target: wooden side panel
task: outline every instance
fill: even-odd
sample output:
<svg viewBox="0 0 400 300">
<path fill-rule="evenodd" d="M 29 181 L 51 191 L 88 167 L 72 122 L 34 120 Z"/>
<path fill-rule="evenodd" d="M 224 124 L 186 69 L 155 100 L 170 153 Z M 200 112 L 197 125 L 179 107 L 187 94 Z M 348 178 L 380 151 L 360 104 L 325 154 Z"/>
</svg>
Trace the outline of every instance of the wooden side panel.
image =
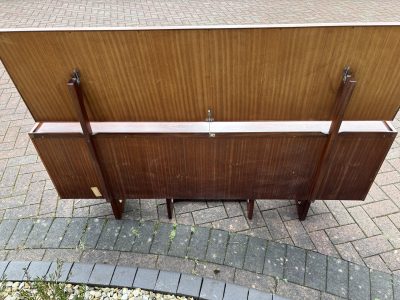
<svg viewBox="0 0 400 300">
<path fill-rule="evenodd" d="M 89 117 L 92 121 L 203 121 L 208 108 L 213 109 L 217 121 L 242 120 L 326 120 L 330 117 L 343 66 L 350 65 L 359 82 L 345 116 L 346 120 L 391 120 L 400 106 L 400 59 L 400 26 L 373 26 L 368 27 L 345 27 L 218 29 L 104 31 L 40 32 L 16 32 L 0 33 L 0 56 L 36 121 L 75 121 L 76 117 L 65 85 L 73 68 L 80 68 L 82 75 L 82 87 L 86 94 Z"/>
<path fill-rule="evenodd" d="M 206 135 L 195 136 L 167 135 L 142 136 L 138 135 L 114 135 L 113 137 L 105 135 L 96 135 L 95 139 L 96 147 L 99 152 L 100 159 L 104 165 L 116 198 L 163 198 L 198 199 L 238 199 L 257 198 L 280 199 L 302 199 L 306 197 L 317 159 L 321 154 L 326 138 L 322 135 L 295 136 L 285 135 L 254 136 L 244 135 L 218 135 L 214 138 L 210 138 Z"/>
<path fill-rule="evenodd" d="M 84 138 L 77 135 L 73 137 L 66 134 L 50 137 L 37 138 L 33 137 L 32 141 L 54 184 L 61 198 L 96 198 L 91 190 L 91 187 L 100 187 Z"/>
<path fill-rule="evenodd" d="M 331 157 L 333 161 L 331 168 L 328 172 L 328 177 L 325 178 L 325 186 L 318 198 L 329 200 L 364 200 L 397 134 L 393 132 L 391 133 L 343 133 L 339 134 L 338 138 Z"/>
</svg>

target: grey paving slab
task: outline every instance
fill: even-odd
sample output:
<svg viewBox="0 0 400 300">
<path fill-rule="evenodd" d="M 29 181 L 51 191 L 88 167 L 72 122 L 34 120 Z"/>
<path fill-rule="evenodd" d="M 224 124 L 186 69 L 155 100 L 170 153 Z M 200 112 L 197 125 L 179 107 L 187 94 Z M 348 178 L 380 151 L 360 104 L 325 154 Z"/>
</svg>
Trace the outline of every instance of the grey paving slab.
<svg viewBox="0 0 400 300">
<path fill-rule="evenodd" d="M 156 230 L 150 250 L 150 253 L 166 255 L 168 252 L 170 244 L 170 235 L 173 229 L 173 224 L 164 223 L 160 223 L 157 230 L 157 227 Z"/>
<path fill-rule="evenodd" d="M 175 235 L 172 240 L 170 246 L 168 253 L 168 255 L 180 257 L 185 257 L 187 253 L 187 250 L 189 243 L 191 235 L 191 227 L 186 225 L 177 225 L 175 231 Z"/>
<path fill-rule="evenodd" d="M 305 273 L 306 261 L 306 251 L 302 249 L 288 245 L 287 248 L 287 255 L 285 272 L 284 277 L 289 281 L 300 285 L 304 284 Z"/>
<path fill-rule="evenodd" d="M 110 285 L 112 286 L 123 287 L 131 287 L 135 278 L 136 272 L 137 272 L 137 268 L 121 266 L 116 266 Z"/>
<path fill-rule="evenodd" d="M 30 263 L 30 261 L 11 261 L 4 272 L 4 276 L 7 281 L 21 281 L 26 279 L 25 275 Z"/>
<path fill-rule="evenodd" d="M 238 268 L 242 268 L 243 267 L 246 251 L 247 250 L 248 236 L 240 234 L 230 234 L 230 236 L 226 252 L 224 263 L 226 265 Z"/>
<path fill-rule="evenodd" d="M 209 228 L 201 227 L 193 227 L 192 234 L 188 248 L 187 254 L 190 258 L 203 260 L 206 256 L 208 241 L 210 234 L 210 230 Z"/>
<path fill-rule="evenodd" d="M 284 263 L 285 262 L 286 252 L 286 245 L 281 243 L 269 242 L 267 248 L 265 260 L 263 273 L 267 275 L 276 276 L 280 278 L 283 278 Z"/>
<path fill-rule="evenodd" d="M 69 274 L 69 277 L 67 278 L 67 282 L 74 283 L 78 283 L 87 284 L 89 280 L 91 274 L 94 267 L 94 264 L 79 263 L 73 263 L 73 264 Z"/>
<path fill-rule="evenodd" d="M 371 299 L 387 299 L 389 300 L 394 299 L 394 294 L 392 282 L 392 275 L 390 274 L 385 273 L 378 271 L 374 270 L 370 272 L 371 290 Z"/>
<path fill-rule="evenodd" d="M 255 289 L 249 289 L 248 300 L 273 300 L 273 295 L 271 294 L 265 293 Z"/>
<path fill-rule="evenodd" d="M 136 288 L 140 288 L 144 289 L 153 290 L 155 286 L 158 277 L 159 271 L 150 269 L 138 268 L 135 279 L 133 283 L 133 287 Z"/>
<path fill-rule="evenodd" d="M 73 218 L 69 224 L 64 235 L 60 245 L 60 248 L 76 248 L 82 241 L 81 239 L 84 232 L 86 228 L 88 219 L 86 218 Z"/>
<path fill-rule="evenodd" d="M 200 293 L 200 299 L 209 300 L 222 300 L 224 295 L 225 286 L 224 282 L 207 278 L 204 278 Z"/>
<path fill-rule="evenodd" d="M 106 219 L 101 219 L 96 218 L 92 219 L 89 219 L 87 227 L 85 232 L 82 238 L 82 241 L 86 248 L 90 249 L 94 249 L 96 246 L 100 237 L 103 228 L 105 223 L 106 223 Z"/>
<path fill-rule="evenodd" d="M 196 298 L 200 295 L 200 291 L 203 279 L 202 278 L 198 276 L 194 276 L 187 274 L 182 274 L 179 283 L 177 291 L 177 294 L 190 296 Z"/>
<path fill-rule="evenodd" d="M 96 263 L 90 275 L 88 282 L 88 284 L 97 285 L 103 285 L 105 286 L 110 284 L 115 269 L 115 265 L 104 264 L 100 264 Z"/>
<path fill-rule="evenodd" d="M 25 247 L 28 248 L 40 248 L 46 236 L 53 221 L 53 219 L 51 218 L 48 218 L 44 219 L 39 219 L 35 220 L 33 227 L 25 243 Z"/>
<path fill-rule="evenodd" d="M 105 225 L 103 229 L 95 249 L 108 250 L 113 250 L 114 245 L 118 237 L 121 227 L 122 224 L 120 220 L 110 219 L 109 219 Z"/>
<path fill-rule="evenodd" d="M 70 220 L 66 218 L 56 218 L 52 223 L 44 241 L 43 240 L 42 247 L 45 248 L 58 248 L 64 235 L 64 233 L 67 227 Z"/>
<path fill-rule="evenodd" d="M 370 296 L 370 273 L 368 268 L 364 266 L 357 265 L 353 263 L 349 263 L 349 299 L 359 300 L 368 299 Z"/>
<path fill-rule="evenodd" d="M 33 220 L 31 219 L 21 219 L 16 226 L 11 237 L 10 238 L 5 248 L 8 249 L 12 249 L 21 248 L 24 244 L 32 228 L 33 224 Z"/>
<path fill-rule="evenodd" d="M 0 261 L 0 280 L 2 279 L 3 275 L 3 274 L 9 263 L 9 261 Z"/>
<path fill-rule="evenodd" d="M 32 261 L 29 266 L 27 272 L 29 279 L 33 280 L 39 278 L 45 278 L 46 275 L 50 268 L 51 264 L 51 262 L 45 261 Z"/>
<path fill-rule="evenodd" d="M 18 222 L 18 220 L 3 220 L 0 224 L 0 249 L 5 247 L 11 236 Z"/>
<path fill-rule="evenodd" d="M 306 267 L 305 278 L 305 285 L 309 287 L 323 291 L 325 290 L 326 286 L 327 261 L 327 256 L 311 251 L 307 251 Z"/>
<path fill-rule="evenodd" d="M 249 289 L 241 286 L 228 283 L 226 283 L 223 300 L 247 300 L 248 298 Z"/>
<path fill-rule="evenodd" d="M 328 257 L 327 278 L 327 284 L 326 291 L 334 295 L 345 298 L 348 296 L 348 262 L 343 260 L 332 257 Z"/>
<path fill-rule="evenodd" d="M 160 271 L 157 279 L 155 287 L 155 291 L 162 292 L 160 293 L 174 294 L 178 291 L 177 290 L 181 274 L 176 272 Z"/>
<path fill-rule="evenodd" d="M 140 225 L 139 221 L 129 220 L 123 220 L 122 223 L 120 232 L 118 237 L 114 246 L 114 250 L 123 251 L 129 251 L 131 250 L 136 238 L 137 238 L 136 230 Z"/>
<path fill-rule="evenodd" d="M 258 273 L 262 273 L 264 265 L 265 253 L 266 255 L 267 242 L 265 239 L 261 239 L 256 237 L 249 237 L 249 239 L 245 257 L 244 264 L 243 268 L 246 270 Z"/>
<path fill-rule="evenodd" d="M 154 222 L 145 222 L 135 231 L 137 235 L 137 236 L 132 246 L 132 251 L 140 253 L 148 253 L 150 252 L 150 248 L 153 240 L 154 226 Z"/>
<path fill-rule="evenodd" d="M 69 262 L 52 262 L 50 267 L 46 275 L 46 279 L 49 280 L 61 282 L 65 282 L 68 278 L 73 263 Z"/>
<path fill-rule="evenodd" d="M 227 245 L 229 236 L 228 232 L 225 231 L 212 229 L 210 235 L 208 246 L 206 254 L 206 260 L 210 262 L 222 264 L 224 262 Z"/>
<path fill-rule="evenodd" d="M 394 295 L 394 299 L 400 299 L 400 276 L 398 276 L 394 275 L 393 278 L 393 283 Z"/>
</svg>

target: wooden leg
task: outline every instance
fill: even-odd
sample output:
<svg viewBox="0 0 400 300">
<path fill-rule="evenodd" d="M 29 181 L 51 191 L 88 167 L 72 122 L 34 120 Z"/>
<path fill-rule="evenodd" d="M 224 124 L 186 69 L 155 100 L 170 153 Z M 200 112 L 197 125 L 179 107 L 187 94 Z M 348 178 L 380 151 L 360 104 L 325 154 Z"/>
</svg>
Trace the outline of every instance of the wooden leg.
<svg viewBox="0 0 400 300">
<path fill-rule="evenodd" d="M 168 199 L 167 197 L 166 202 L 167 210 L 168 218 L 171 219 L 172 219 L 173 205 L 173 201 L 172 199 Z"/>
<path fill-rule="evenodd" d="M 300 220 L 302 221 L 306 219 L 308 212 L 309 209 L 311 204 L 311 201 L 307 200 L 301 200 L 297 201 L 297 208 L 299 219 Z"/>
<path fill-rule="evenodd" d="M 123 199 L 119 200 L 110 200 L 113 212 L 114 215 L 116 219 L 121 219 L 124 211 L 124 208 L 125 200 L 121 200 Z"/>
<path fill-rule="evenodd" d="M 250 221 L 253 217 L 254 204 L 255 200 L 253 199 L 248 199 L 247 202 L 247 208 L 248 218 Z"/>
</svg>

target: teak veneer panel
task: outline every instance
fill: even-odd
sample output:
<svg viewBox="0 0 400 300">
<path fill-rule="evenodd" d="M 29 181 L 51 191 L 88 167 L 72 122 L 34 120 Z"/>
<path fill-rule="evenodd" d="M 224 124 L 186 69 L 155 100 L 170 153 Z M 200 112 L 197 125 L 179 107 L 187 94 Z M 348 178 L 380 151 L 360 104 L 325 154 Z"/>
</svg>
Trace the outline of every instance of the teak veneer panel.
<svg viewBox="0 0 400 300">
<path fill-rule="evenodd" d="M 358 83 L 345 116 L 346 120 L 388 120 L 393 118 L 400 105 L 400 26 L 344 26 L 340 27 L 195 29 L 109 30 L 33 32 L 0 32 L 0 57 L 36 121 L 77 121 L 66 86 L 73 68 L 81 69 L 82 87 L 86 96 L 85 103 L 91 121 L 203 121 L 206 117 L 207 109 L 212 108 L 217 121 L 274 120 L 329 120 L 343 67 L 349 64 L 356 75 Z"/>
</svg>

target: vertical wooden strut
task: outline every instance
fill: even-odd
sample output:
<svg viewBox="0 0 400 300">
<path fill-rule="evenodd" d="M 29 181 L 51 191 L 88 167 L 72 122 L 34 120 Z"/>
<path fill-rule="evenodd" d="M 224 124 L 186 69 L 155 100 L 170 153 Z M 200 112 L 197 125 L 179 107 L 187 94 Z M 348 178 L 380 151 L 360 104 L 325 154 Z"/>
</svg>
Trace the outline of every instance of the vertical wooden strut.
<svg viewBox="0 0 400 300">
<path fill-rule="evenodd" d="M 331 156 L 332 150 L 336 141 L 345 111 L 347 107 L 356 84 L 356 82 L 351 75 L 350 68 L 346 67 L 343 72 L 343 78 L 337 93 L 331 119 L 332 120 L 328 135 L 328 139 L 318 164 L 316 172 L 315 172 L 308 199 L 297 201 L 297 205 L 298 215 L 300 220 L 305 220 L 311 203 L 316 199 L 325 183 L 328 178 L 328 172 L 332 163 Z"/>
<path fill-rule="evenodd" d="M 107 201 L 111 203 L 113 213 L 116 219 L 121 219 L 123 213 L 124 207 L 124 200 L 119 201 L 113 198 L 108 187 L 108 184 L 105 178 L 103 170 L 98 158 L 95 146 L 93 142 L 92 135 L 92 130 L 85 107 L 84 102 L 84 98 L 82 89 L 80 83 L 80 75 L 78 71 L 74 70 L 70 79 L 67 84 L 74 106 L 76 112 L 78 116 L 79 121 L 81 125 L 86 144 L 88 148 L 97 176 L 100 182 L 100 187 L 102 195 Z"/>
</svg>

